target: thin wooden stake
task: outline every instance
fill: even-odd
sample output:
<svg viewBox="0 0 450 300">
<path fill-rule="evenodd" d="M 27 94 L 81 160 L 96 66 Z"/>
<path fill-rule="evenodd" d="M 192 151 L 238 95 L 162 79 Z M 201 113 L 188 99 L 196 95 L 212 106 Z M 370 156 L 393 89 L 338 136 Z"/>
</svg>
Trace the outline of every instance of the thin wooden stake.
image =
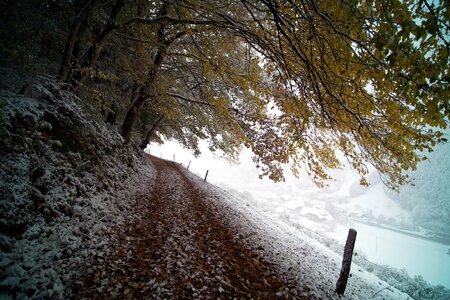
<svg viewBox="0 0 450 300">
<path fill-rule="evenodd" d="M 207 170 L 204 180 L 205 183 L 209 172 L 209 170 Z"/>
<path fill-rule="evenodd" d="M 357 234 L 357 231 L 354 229 L 349 229 L 349 231 L 345 246 L 344 251 L 341 270 L 338 281 L 337 280 L 335 291 L 338 294 L 343 295 L 345 291 L 349 275 L 350 275 L 350 271 L 352 259 L 353 252 Z"/>
<path fill-rule="evenodd" d="M 191 163 L 191 162 L 190 160 L 187 167 L 187 169 L 188 171 Z"/>
</svg>

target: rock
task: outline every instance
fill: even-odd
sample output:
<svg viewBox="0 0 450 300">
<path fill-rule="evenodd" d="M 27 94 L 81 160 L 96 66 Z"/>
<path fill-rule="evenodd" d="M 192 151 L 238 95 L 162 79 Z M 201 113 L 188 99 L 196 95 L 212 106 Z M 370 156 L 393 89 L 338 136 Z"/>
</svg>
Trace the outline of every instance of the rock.
<svg viewBox="0 0 450 300">
<path fill-rule="evenodd" d="M 11 238 L 8 237 L 3 235 L 0 235 L 0 250 L 4 252 L 11 252 L 13 245 Z"/>
<path fill-rule="evenodd" d="M 73 211 L 71 207 L 68 205 L 64 204 L 60 204 L 58 207 L 60 212 L 61 211 L 65 216 L 71 217 L 73 215 Z"/>
<path fill-rule="evenodd" d="M 33 87 L 32 83 L 28 83 L 24 85 L 18 93 L 19 94 L 29 98 L 32 98 L 33 96 Z"/>
<path fill-rule="evenodd" d="M 28 257 L 26 257 L 22 265 L 25 270 L 29 270 L 33 268 L 35 266 L 35 262 L 32 258 Z"/>
<path fill-rule="evenodd" d="M 34 187 L 30 188 L 32 189 L 31 194 L 31 198 L 34 204 L 36 209 L 39 209 L 42 204 L 45 203 L 45 198 L 43 194 L 42 194 L 40 190 L 39 190 Z"/>
<path fill-rule="evenodd" d="M 52 139 L 51 144 L 54 148 L 62 148 L 63 145 L 62 145 L 61 141 L 57 140 L 53 140 Z"/>
<path fill-rule="evenodd" d="M 0 268 L 4 269 L 14 263 L 13 262 L 13 261 L 7 257 L 4 257 L 0 262 Z"/>
<path fill-rule="evenodd" d="M 43 131 L 47 131 L 48 132 L 52 130 L 52 126 L 49 122 L 45 121 L 41 121 L 38 125 L 39 130 Z"/>
<path fill-rule="evenodd" d="M 19 286 L 20 280 L 22 278 L 18 277 L 11 277 L 13 276 L 5 278 L 3 281 L 0 282 L 0 290 L 10 290 L 11 288 Z"/>
<path fill-rule="evenodd" d="M 30 298 L 36 293 L 37 289 L 36 285 L 30 280 L 27 280 L 23 285 L 23 289 L 28 297 L 30 297 Z"/>
<path fill-rule="evenodd" d="M 13 264 L 8 270 L 11 277 L 9 278 L 16 278 L 14 277 L 21 278 L 25 278 L 27 274 L 27 272 L 19 265 L 21 264 Z M 7 277 L 6 279 L 8 279 Z"/>
<path fill-rule="evenodd" d="M 44 217 L 47 222 L 48 223 L 49 223 L 55 219 L 56 219 L 60 216 L 59 215 L 53 208 L 53 207 L 44 204 L 42 207 L 41 213 L 42 213 Z"/>
</svg>

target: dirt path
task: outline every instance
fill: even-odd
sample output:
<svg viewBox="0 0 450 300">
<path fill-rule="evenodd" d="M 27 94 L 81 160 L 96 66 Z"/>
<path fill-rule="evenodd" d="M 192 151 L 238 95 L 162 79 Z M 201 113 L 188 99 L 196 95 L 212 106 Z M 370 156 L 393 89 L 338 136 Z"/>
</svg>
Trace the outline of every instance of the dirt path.
<svg viewBox="0 0 450 300">
<path fill-rule="evenodd" d="M 155 187 L 148 199 L 142 199 L 139 209 L 142 214 L 141 222 L 131 225 L 120 234 L 123 243 L 117 246 L 112 257 L 101 258 L 98 266 L 93 266 L 84 280 L 83 288 L 77 297 L 102 298 L 152 299 L 157 298 L 185 299 L 238 298 L 252 299 L 292 298 L 285 280 L 274 272 L 270 264 L 264 261 L 257 250 L 251 250 L 239 241 L 240 233 L 232 232 L 226 225 L 219 210 L 210 203 L 206 203 L 203 196 L 204 191 L 187 177 L 177 164 L 156 158 L 150 157 L 157 171 Z"/>
</svg>

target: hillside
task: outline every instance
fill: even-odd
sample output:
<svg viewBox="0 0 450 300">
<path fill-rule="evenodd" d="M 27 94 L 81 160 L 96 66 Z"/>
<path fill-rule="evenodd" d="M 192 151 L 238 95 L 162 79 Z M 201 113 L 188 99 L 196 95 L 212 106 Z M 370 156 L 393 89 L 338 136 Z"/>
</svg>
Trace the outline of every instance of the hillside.
<svg viewBox="0 0 450 300">
<path fill-rule="evenodd" d="M 83 274 L 89 261 L 98 253 L 105 253 L 112 247 L 115 237 L 111 233 L 111 229 L 122 226 L 136 215 L 131 206 L 139 193 L 147 193 L 152 181 L 152 168 L 141 152 L 130 147 L 124 147 L 121 137 L 103 123 L 94 120 L 79 107 L 80 99 L 70 92 L 64 84 L 47 77 L 38 77 L 28 89 L 26 97 L 10 90 L 0 90 L 0 132 L 1 136 L 0 153 L 0 298 L 11 299 L 67 299 L 71 293 L 68 287 L 76 276 Z"/>
<path fill-rule="evenodd" d="M 0 220 L 1 224 L 0 295 L 6 299 L 64 299 L 75 296 L 128 298 L 153 297 L 195 297 L 202 298 L 235 296 L 269 298 L 337 298 L 332 290 L 340 268 L 340 257 L 329 249 L 297 230 L 279 222 L 225 191 L 206 183 L 175 164 L 154 158 L 150 161 L 140 150 L 121 146 L 122 139 L 115 133 L 116 129 L 92 118 L 80 108 L 78 99 L 59 82 L 47 77 L 36 78 L 28 97 L 3 90 L 1 96 L 1 193 Z M 346 294 L 350 299 L 364 299 L 377 297 L 391 299 L 409 299 L 406 295 L 354 264 L 353 273 Z"/>
</svg>

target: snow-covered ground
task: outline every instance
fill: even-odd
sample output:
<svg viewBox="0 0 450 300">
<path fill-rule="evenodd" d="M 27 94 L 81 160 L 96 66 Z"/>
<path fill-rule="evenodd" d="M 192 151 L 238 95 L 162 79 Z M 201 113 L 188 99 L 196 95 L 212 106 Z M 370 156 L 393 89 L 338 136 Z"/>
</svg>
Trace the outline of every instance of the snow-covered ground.
<svg viewBox="0 0 450 300">
<path fill-rule="evenodd" d="M 194 158 L 188 150 L 182 148 L 175 143 L 168 142 L 161 146 L 151 145 L 146 149 L 155 155 L 170 159 L 175 155 L 175 160 L 185 165 L 190 162 L 189 169 L 202 178 L 209 169 L 208 181 L 225 188 L 251 206 L 259 209 L 286 224 L 297 227 L 301 231 L 318 233 L 320 237 L 329 237 L 343 245 L 349 227 L 358 228 L 357 248 L 359 253 L 376 263 L 406 270 L 411 277 L 420 276 L 433 285 L 442 285 L 450 289 L 450 255 L 447 254 L 449 246 L 403 234 L 354 222 L 354 220 L 368 220 L 423 235 L 421 228 L 412 224 L 410 214 L 391 198 L 392 193 L 386 190 L 376 173 L 372 172 L 368 179 L 372 186 L 367 188 L 359 186 L 357 178 L 350 170 L 338 171 L 334 174 L 336 179 L 329 187 L 322 190 L 316 187 L 305 177 L 297 180 L 288 175 L 285 182 L 275 184 L 268 179 L 258 180 L 258 170 L 251 162 L 251 154 L 245 150 L 240 159 L 240 164 L 234 165 L 206 151 L 200 158 Z M 375 250 L 373 246 L 375 236 L 375 243 L 379 242 Z M 401 255 L 407 246 L 407 255 Z"/>
<path fill-rule="evenodd" d="M 137 194 L 147 193 L 152 179 L 153 169 L 143 155 L 129 147 L 123 147 L 123 141 L 116 131 L 82 113 L 76 96 L 64 89 L 62 83 L 46 77 L 34 79 L 32 91 L 34 97 L 25 97 L 10 91 L 0 90 L 0 239 L 0 299 L 69 299 L 71 293 L 67 286 L 77 287 L 77 277 L 86 272 L 92 258 L 110 251 L 114 242 L 112 232 L 116 228 L 124 225 L 125 219 L 134 218 L 133 207 Z"/>
<path fill-rule="evenodd" d="M 297 228 L 289 225 L 274 216 L 260 207 L 254 202 L 236 195 L 235 193 L 223 190 L 213 185 L 208 185 L 210 195 L 219 195 L 219 197 L 210 197 L 206 200 L 213 202 L 230 220 L 229 224 L 236 226 L 238 231 L 243 235 L 242 239 L 254 249 L 260 249 L 267 258 L 290 280 L 301 285 L 309 299 L 342 299 L 342 297 L 334 293 L 335 286 L 341 267 L 342 257 L 321 243 L 305 234 Z M 409 296 L 357 265 L 353 263 L 352 270 L 352 276 L 348 283 L 344 299 L 411 299 Z M 204 185 L 200 177 L 191 176 L 198 185 Z"/>
</svg>

